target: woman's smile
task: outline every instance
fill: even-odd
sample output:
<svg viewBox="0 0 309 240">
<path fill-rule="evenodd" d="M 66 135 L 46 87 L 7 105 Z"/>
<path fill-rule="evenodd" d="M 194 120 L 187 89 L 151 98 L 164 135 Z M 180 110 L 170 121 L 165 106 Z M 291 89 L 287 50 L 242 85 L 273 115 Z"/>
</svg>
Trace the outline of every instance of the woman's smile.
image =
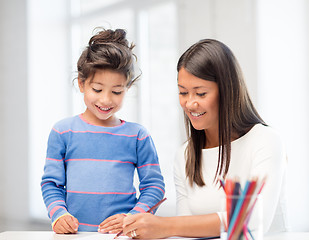
<svg viewBox="0 0 309 240">
<path fill-rule="evenodd" d="M 190 112 L 190 115 L 194 117 L 194 118 L 198 118 L 204 115 L 206 112 L 199 112 L 201 113 L 197 112 Z"/>
</svg>

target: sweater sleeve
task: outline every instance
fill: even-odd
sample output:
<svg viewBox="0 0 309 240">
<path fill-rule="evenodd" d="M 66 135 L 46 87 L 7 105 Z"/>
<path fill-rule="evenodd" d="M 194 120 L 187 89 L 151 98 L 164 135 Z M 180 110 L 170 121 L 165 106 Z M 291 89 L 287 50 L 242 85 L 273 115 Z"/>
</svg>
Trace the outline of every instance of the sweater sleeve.
<svg viewBox="0 0 309 240">
<path fill-rule="evenodd" d="M 283 179 L 285 175 L 286 163 L 286 156 L 283 143 L 278 135 L 272 130 L 257 143 L 255 150 L 253 153 L 253 159 L 251 172 L 251 176 L 257 176 L 261 179 L 265 176 L 267 177 L 265 186 L 261 194 L 263 202 L 263 231 L 267 233 L 275 216 L 276 206 L 278 205 L 280 193 L 281 192 Z"/>
<path fill-rule="evenodd" d="M 164 197 L 165 191 L 165 186 L 163 178 L 160 168 L 157 153 L 152 139 L 150 135 L 143 129 L 139 132 L 137 140 L 137 164 L 136 166 L 139 179 L 139 187 L 140 195 L 137 203 L 133 209 L 129 213 L 133 214 L 142 212 L 146 212 L 148 210 Z"/>
<path fill-rule="evenodd" d="M 186 183 L 185 170 L 185 160 L 184 156 L 185 146 L 184 144 L 177 152 L 174 162 L 173 166 L 174 172 L 174 180 L 176 192 L 176 203 L 177 215 L 181 216 L 184 215 L 191 215 L 191 212 L 189 208 L 188 201 L 187 187 Z"/>
<path fill-rule="evenodd" d="M 65 200 L 66 194 L 65 187 L 66 183 L 65 168 L 64 160 L 66 147 L 60 133 L 54 128 L 53 128 L 50 133 L 48 141 L 47 152 L 46 160 L 44 169 L 44 173 L 42 177 L 41 188 L 43 199 L 47 209 L 48 215 L 52 221 L 52 223 L 61 216 L 67 213 L 67 209 Z"/>
</svg>

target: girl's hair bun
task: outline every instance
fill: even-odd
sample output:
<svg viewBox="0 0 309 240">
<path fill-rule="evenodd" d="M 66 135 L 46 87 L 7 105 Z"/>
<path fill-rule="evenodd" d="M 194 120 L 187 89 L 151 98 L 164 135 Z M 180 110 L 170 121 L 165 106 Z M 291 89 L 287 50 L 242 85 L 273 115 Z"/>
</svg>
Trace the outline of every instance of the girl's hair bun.
<svg viewBox="0 0 309 240">
<path fill-rule="evenodd" d="M 122 29 L 118 29 L 114 30 L 108 29 L 107 30 L 103 29 L 90 38 L 88 45 L 81 55 L 79 59 L 77 64 L 78 74 L 78 78 L 83 82 L 89 77 L 93 76 L 97 69 L 110 69 L 122 73 L 126 76 L 127 80 L 127 86 L 130 87 L 137 78 L 134 79 L 134 64 L 135 56 L 132 51 L 134 45 L 129 43 L 126 37 L 126 31 Z"/>
<path fill-rule="evenodd" d="M 114 30 L 108 29 L 109 30 L 104 30 L 99 32 L 95 35 L 89 40 L 89 46 L 92 47 L 97 45 L 104 44 L 117 43 L 127 47 L 131 49 L 133 48 L 132 45 L 130 47 L 128 41 L 126 38 L 126 31 L 122 29 L 118 29 Z"/>
</svg>

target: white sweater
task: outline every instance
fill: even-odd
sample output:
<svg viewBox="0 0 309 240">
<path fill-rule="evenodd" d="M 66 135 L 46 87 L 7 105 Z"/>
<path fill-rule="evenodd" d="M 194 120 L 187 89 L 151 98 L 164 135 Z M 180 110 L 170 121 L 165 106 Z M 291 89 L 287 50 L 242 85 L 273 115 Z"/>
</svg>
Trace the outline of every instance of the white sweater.
<svg viewBox="0 0 309 240">
<path fill-rule="evenodd" d="M 263 229 L 264 233 L 270 233 L 287 230 L 285 187 L 285 182 L 286 156 L 283 144 L 277 133 L 271 128 L 257 123 L 248 133 L 231 143 L 231 160 L 227 177 L 232 178 L 238 176 L 243 187 L 246 180 L 256 176 L 260 179 L 267 175 L 267 180 L 265 186 L 262 191 L 263 203 Z M 217 167 L 218 159 L 218 147 L 202 150 L 202 169 L 203 176 L 206 186 L 200 188 L 195 184 L 191 187 L 185 173 L 185 163 L 184 152 L 186 145 L 185 143 L 177 153 L 174 164 L 174 176 L 177 200 L 177 215 L 197 215 L 213 213 L 218 213 L 221 217 L 222 205 L 222 199 L 224 195 L 223 189 L 214 184 L 214 179 Z"/>
</svg>

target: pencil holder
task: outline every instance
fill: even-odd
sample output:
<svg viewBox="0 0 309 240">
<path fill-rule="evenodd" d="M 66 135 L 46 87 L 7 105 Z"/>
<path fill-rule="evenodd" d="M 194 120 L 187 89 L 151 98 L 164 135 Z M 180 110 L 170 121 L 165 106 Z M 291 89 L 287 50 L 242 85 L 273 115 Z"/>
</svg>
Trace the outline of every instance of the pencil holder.
<svg viewBox="0 0 309 240">
<path fill-rule="evenodd" d="M 222 205 L 223 219 L 221 222 L 221 239 L 226 240 L 263 240 L 263 203 L 261 195 L 248 195 L 244 196 L 238 195 L 226 195 L 222 201 Z"/>
</svg>

